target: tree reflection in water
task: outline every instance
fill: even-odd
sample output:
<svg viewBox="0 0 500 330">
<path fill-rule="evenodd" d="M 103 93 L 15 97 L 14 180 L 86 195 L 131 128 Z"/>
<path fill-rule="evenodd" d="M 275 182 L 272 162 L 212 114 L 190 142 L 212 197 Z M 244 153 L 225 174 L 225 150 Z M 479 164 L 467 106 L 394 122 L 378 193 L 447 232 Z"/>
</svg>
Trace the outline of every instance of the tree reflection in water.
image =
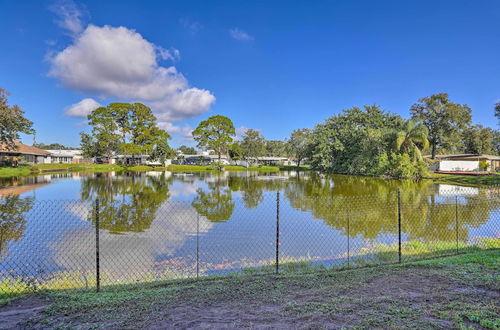
<svg viewBox="0 0 500 330">
<path fill-rule="evenodd" d="M 0 261 L 7 253 L 7 244 L 11 241 L 18 241 L 23 237 L 26 226 L 26 222 L 25 213 L 31 209 L 33 205 L 33 197 L 22 198 L 18 195 L 0 197 Z"/>
<path fill-rule="evenodd" d="M 100 223 L 100 228 L 105 229 L 112 233 L 141 232 L 147 230 L 156 217 L 156 213 L 161 205 L 170 197 L 169 190 L 169 185 L 171 181 L 164 172 L 158 172 L 157 175 L 131 174 L 114 175 L 110 173 L 105 173 L 97 174 L 93 177 L 85 178 L 82 183 L 81 190 L 81 196 L 82 200 L 93 200 L 98 196 L 100 203 L 99 213 Z M 95 210 L 93 210 L 89 218 L 95 226 Z"/>
</svg>

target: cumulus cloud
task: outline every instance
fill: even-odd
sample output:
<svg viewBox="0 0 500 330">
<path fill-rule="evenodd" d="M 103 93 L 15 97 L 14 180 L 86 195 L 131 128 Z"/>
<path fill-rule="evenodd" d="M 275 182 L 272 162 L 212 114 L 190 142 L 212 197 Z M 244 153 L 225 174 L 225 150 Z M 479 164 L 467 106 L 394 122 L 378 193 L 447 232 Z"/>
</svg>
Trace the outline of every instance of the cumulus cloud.
<svg viewBox="0 0 500 330">
<path fill-rule="evenodd" d="M 94 110 L 101 106 L 101 104 L 91 98 L 85 98 L 80 101 L 80 102 L 73 104 L 65 109 L 65 114 L 72 117 L 81 118 L 86 118 L 88 114 L 89 114 Z"/>
<path fill-rule="evenodd" d="M 236 40 L 243 41 L 250 41 L 254 39 L 251 35 L 244 31 L 238 28 L 234 28 L 229 30 L 229 33 L 232 38 Z"/>
<path fill-rule="evenodd" d="M 56 23 L 62 28 L 67 31 L 68 34 L 72 36 L 76 36 L 84 30 L 84 26 L 83 19 L 86 15 L 85 10 L 80 6 L 76 5 L 73 1 L 69 0 L 61 0 L 55 2 L 49 9 L 57 15 Z"/>
<path fill-rule="evenodd" d="M 168 122 L 160 121 L 158 125 L 161 128 L 165 130 L 170 134 L 173 135 L 177 135 L 186 138 L 191 139 L 192 137 L 192 131 L 193 131 L 189 125 L 184 125 L 183 127 L 175 125 L 170 122 Z"/>
<path fill-rule="evenodd" d="M 159 119 L 166 121 L 175 121 L 198 115 L 208 110 L 215 101 L 215 97 L 210 91 L 191 87 L 186 79 L 174 66 L 164 67 L 159 64 L 158 60 L 175 60 L 179 58 L 179 50 L 172 48 L 167 50 L 146 40 L 138 32 L 124 27 L 99 26 L 89 25 L 82 33 L 75 37 L 73 43 L 63 50 L 55 54 L 49 59 L 51 66 L 49 75 L 58 79 L 65 87 L 78 91 L 88 93 L 95 93 L 101 97 L 113 97 L 131 101 L 140 101 L 152 106 Z"/>
</svg>

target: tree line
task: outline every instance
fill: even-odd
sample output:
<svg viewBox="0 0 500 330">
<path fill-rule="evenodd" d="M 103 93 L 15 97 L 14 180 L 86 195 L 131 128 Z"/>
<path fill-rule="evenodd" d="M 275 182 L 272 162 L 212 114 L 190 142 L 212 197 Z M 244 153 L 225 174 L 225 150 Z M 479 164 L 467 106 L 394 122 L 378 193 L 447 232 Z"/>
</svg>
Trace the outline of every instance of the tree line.
<svg viewBox="0 0 500 330">
<path fill-rule="evenodd" d="M 263 156 L 293 157 L 299 167 L 305 160 L 315 169 L 328 172 L 359 175 L 382 176 L 401 178 L 418 178 L 424 176 L 429 163 L 422 155 L 429 152 L 433 160 L 437 154 L 449 153 L 500 154 L 500 131 L 472 123 L 472 110 L 468 105 L 451 102 L 447 93 L 440 93 L 419 99 L 409 110 L 410 120 L 382 109 L 377 104 L 350 108 L 328 118 L 311 129 L 306 128 L 294 130 L 285 140 L 266 140 L 258 129 L 247 129 L 240 140 L 236 140 L 236 130 L 230 118 L 220 115 L 212 116 L 200 122 L 192 134 L 198 148 L 213 151 L 220 162 L 222 155 L 228 155 L 233 159 L 252 161 Z M 146 155 L 153 160 L 163 161 L 176 155 L 169 144 L 170 134 L 158 126 L 157 119 L 150 108 L 140 103 L 112 103 L 107 106 L 97 108 L 88 115 L 88 122 L 91 127 L 91 133 L 81 132 L 81 148 L 86 157 L 112 157 L 117 154 L 124 154 L 133 157 Z M 0 88 L 0 144 L 9 149 L 15 149 L 15 141 L 19 140 L 20 133 L 34 134 L 33 123 L 24 117 L 24 111 L 16 105 L 8 105 L 6 91 Z M 196 149 L 182 145 L 179 149 L 185 154 L 195 154 Z M 500 101 L 494 105 L 494 114 L 500 121 Z"/>
</svg>

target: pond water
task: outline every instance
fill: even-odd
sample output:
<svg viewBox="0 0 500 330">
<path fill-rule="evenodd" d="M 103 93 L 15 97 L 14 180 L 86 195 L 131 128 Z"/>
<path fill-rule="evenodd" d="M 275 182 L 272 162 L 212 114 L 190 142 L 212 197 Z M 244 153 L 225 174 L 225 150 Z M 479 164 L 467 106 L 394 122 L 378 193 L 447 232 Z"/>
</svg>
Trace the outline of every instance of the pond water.
<svg viewBox="0 0 500 330">
<path fill-rule="evenodd" d="M 95 269 L 96 223 L 96 198 L 99 197 L 99 232 L 100 266 L 106 284 L 221 273 L 274 264 L 278 245 L 280 262 L 304 261 L 331 266 L 339 263 L 369 261 L 374 251 L 386 253 L 375 262 L 392 262 L 397 260 L 398 222 L 398 188 L 400 192 L 402 242 L 406 242 L 403 257 L 412 256 L 420 250 L 431 252 L 441 246 L 443 250 L 475 243 L 483 237 L 500 238 L 500 200 L 498 191 L 434 184 L 429 181 L 415 182 L 302 172 L 259 173 L 255 172 L 192 173 L 147 172 L 143 173 L 96 173 L 90 174 L 70 173 L 1 180 L 0 185 L 0 278 L 42 278 L 54 280 L 54 274 L 68 273 L 82 285 L 88 285 Z M 277 213 L 279 209 L 279 239 L 277 244 Z"/>
</svg>

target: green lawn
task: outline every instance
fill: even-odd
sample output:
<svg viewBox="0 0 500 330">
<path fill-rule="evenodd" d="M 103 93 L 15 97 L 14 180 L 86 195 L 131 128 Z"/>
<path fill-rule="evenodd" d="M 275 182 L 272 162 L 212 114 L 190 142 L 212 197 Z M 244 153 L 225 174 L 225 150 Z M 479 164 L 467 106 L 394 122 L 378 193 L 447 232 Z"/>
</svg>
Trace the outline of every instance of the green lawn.
<svg viewBox="0 0 500 330">
<path fill-rule="evenodd" d="M 483 328 L 498 329 L 500 325 L 500 249 L 445 258 L 390 266 L 341 271 L 320 270 L 301 273 L 288 273 L 277 275 L 231 275 L 174 281 L 152 284 L 146 286 L 95 293 L 75 292 L 51 292 L 22 298 L 0 308 L 0 317 L 4 316 L 5 323 L 13 327 L 87 328 L 105 327 L 110 328 L 197 328 L 201 327 L 228 328 L 254 327 L 309 328 L 412 328 L 416 329 L 439 328 Z M 18 314 L 23 315 L 22 319 L 14 319 Z M 39 311 L 32 307 L 41 306 Z"/>
<path fill-rule="evenodd" d="M 21 166 L 17 167 L 0 167 L 0 177 L 7 177 L 26 176 L 32 174 L 32 169 L 28 166 Z"/>
<path fill-rule="evenodd" d="M 442 174 L 438 173 L 430 173 L 429 179 L 435 180 L 435 183 L 444 183 L 462 185 L 480 187 L 484 187 L 494 185 L 500 185 L 500 173 L 492 175 L 479 176 L 465 175 Z"/>
</svg>

